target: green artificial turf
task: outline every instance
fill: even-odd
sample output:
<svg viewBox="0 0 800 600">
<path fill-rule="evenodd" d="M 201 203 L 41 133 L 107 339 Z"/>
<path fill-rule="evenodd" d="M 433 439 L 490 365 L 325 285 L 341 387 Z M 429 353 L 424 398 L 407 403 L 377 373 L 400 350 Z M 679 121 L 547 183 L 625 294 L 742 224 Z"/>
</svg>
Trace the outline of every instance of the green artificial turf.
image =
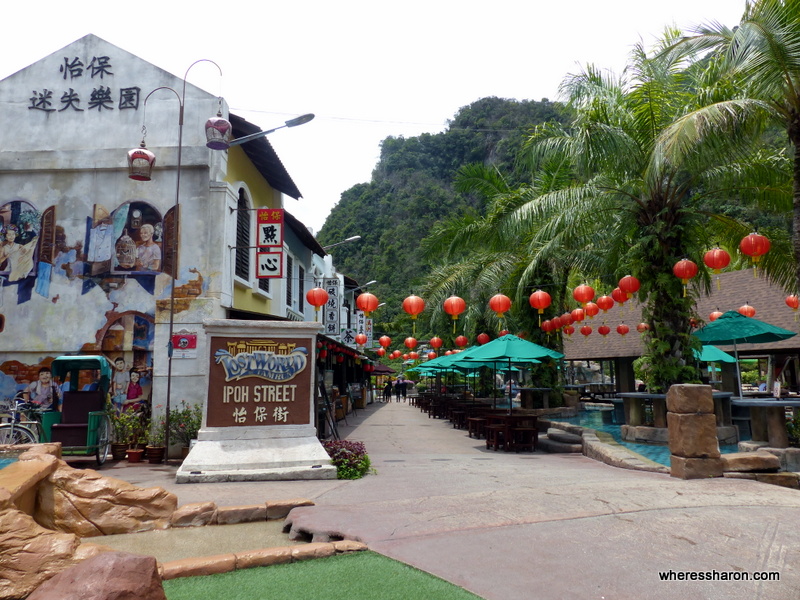
<svg viewBox="0 0 800 600">
<path fill-rule="evenodd" d="M 232 600 L 429 600 L 480 600 L 477 596 L 434 576 L 376 553 L 367 551 L 287 564 L 241 570 L 217 575 L 173 579 L 162 583 L 168 600 L 194 600 L 205 598 Z"/>
</svg>

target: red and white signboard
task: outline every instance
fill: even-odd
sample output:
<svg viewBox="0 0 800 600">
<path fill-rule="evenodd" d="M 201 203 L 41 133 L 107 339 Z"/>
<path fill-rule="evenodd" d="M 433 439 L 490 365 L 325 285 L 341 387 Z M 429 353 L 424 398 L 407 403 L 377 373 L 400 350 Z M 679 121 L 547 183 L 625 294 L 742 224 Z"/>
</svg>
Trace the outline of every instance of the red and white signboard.
<svg viewBox="0 0 800 600">
<path fill-rule="evenodd" d="M 197 358 L 197 334 L 194 332 L 189 332 L 185 330 L 182 330 L 172 335 L 173 358 Z"/>
<path fill-rule="evenodd" d="M 258 249 L 256 257 L 256 278 L 283 278 L 283 252 L 284 226 L 284 209 L 257 209 L 257 243 Z"/>
</svg>

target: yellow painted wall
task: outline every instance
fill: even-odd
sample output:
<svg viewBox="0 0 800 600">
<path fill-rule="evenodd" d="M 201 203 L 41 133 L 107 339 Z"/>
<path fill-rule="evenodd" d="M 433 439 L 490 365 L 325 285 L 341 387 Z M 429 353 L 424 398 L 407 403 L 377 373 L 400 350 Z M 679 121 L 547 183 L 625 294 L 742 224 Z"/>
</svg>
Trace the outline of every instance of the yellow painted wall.
<svg viewBox="0 0 800 600">
<path fill-rule="evenodd" d="M 232 185 L 245 181 L 251 196 L 252 208 L 281 208 L 279 196 L 258 171 L 239 145 L 228 150 L 228 165 L 226 182 Z M 259 313 L 272 314 L 272 300 L 249 288 L 234 284 L 233 297 L 233 307 L 238 310 Z M 255 213 L 251 216 L 255 220 Z"/>
</svg>

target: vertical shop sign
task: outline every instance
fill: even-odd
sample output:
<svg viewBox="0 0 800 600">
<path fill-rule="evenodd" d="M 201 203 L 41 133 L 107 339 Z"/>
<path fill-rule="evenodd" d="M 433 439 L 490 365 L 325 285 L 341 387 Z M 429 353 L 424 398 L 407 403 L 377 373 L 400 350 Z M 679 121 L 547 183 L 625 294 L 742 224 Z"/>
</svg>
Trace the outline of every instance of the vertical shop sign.
<svg viewBox="0 0 800 600">
<path fill-rule="evenodd" d="M 257 239 L 256 278 L 281 278 L 283 274 L 284 209 L 257 209 Z"/>
<path fill-rule="evenodd" d="M 326 278 L 323 282 L 323 288 L 328 293 L 329 297 L 324 310 L 324 327 L 325 335 L 337 338 L 340 336 L 340 316 L 339 289 L 340 283 L 338 278 Z"/>
</svg>

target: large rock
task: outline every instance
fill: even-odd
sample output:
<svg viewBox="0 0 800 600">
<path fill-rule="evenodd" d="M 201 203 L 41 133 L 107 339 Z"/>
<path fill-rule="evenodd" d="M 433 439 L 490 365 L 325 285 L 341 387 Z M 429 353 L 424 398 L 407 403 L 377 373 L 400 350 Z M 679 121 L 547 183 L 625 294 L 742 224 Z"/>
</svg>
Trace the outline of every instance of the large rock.
<svg viewBox="0 0 800 600">
<path fill-rule="evenodd" d="M 743 452 L 726 454 L 722 455 L 722 463 L 724 471 L 729 472 L 777 472 L 780 467 L 780 459 L 772 454 L 762 451 L 755 452 Z"/>
<path fill-rule="evenodd" d="M 672 477 L 683 479 L 700 479 L 714 477 L 721 477 L 723 473 L 722 463 L 720 458 L 688 458 L 672 455 L 670 461 L 670 473 Z"/>
<path fill-rule="evenodd" d="M 669 448 L 672 455 L 687 458 L 716 458 L 720 456 L 716 427 L 716 419 L 714 414 L 681 414 L 669 412 L 667 416 L 669 440 Z"/>
<path fill-rule="evenodd" d="M 11 506 L 0 510 L 0 599 L 23 598 L 50 577 L 75 564 L 75 553 L 81 543 L 76 535 L 47 530 L 38 524 L 27 514 Z"/>
<path fill-rule="evenodd" d="M 29 600 L 166 600 L 155 558 L 120 552 L 112 552 L 98 555 L 62 572 L 40 586 L 27 599 Z"/>
<path fill-rule="evenodd" d="M 49 529 L 76 534 L 81 537 L 88 537 L 169 528 L 171 516 L 177 507 L 177 497 L 162 488 L 141 488 L 120 480 L 103 476 L 92 470 L 75 470 L 62 461 L 59 468 L 39 485 L 36 510 L 34 517 L 38 523 Z"/>
<path fill-rule="evenodd" d="M 671 386 L 667 392 L 666 403 L 668 412 L 684 414 L 692 414 L 696 413 L 707 414 L 714 414 L 714 404 L 711 387 L 706 385 L 688 384 L 677 384 Z"/>
</svg>

